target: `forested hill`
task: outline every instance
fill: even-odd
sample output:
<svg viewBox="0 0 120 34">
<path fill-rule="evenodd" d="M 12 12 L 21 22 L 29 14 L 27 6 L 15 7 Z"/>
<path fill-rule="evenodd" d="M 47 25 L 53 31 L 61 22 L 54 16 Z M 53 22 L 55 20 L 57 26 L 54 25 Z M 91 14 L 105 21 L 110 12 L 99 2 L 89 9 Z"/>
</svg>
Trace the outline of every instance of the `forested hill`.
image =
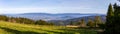
<svg viewBox="0 0 120 34">
<path fill-rule="evenodd" d="M 52 20 L 47 22 L 52 22 L 57 24 L 62 22 L 66 24 L 66 25 L 72 22 L 76 23 L 80 21 L 82 19 L 84 19 L 86 23 L 89 21 L 90 18 L 93 22 L 94 21 L 96 16 L 84 16 L 84 17 L 72 18 L 73 19 L 61 20 Z M 106 20 L 106 15 L 98 15 L 100 18 L 101 22 L 105 22 Z"/>
</svg>

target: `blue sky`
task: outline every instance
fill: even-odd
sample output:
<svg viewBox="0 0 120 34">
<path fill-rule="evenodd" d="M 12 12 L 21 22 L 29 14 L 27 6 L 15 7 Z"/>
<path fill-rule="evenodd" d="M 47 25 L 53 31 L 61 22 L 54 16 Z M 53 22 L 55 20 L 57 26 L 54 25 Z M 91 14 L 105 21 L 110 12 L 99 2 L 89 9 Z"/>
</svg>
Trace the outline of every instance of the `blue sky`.
<svg viewBox="0 0 120 34">
<path fill-rule="evenodd" d="M 26 13 L 95 13 L 104 14 L 108 11 L 107 10 L 109 3 L 114 3 L 118 1 L 114 0 L 0 0 L 0 14 L 11 14 Z"/>
</svg>

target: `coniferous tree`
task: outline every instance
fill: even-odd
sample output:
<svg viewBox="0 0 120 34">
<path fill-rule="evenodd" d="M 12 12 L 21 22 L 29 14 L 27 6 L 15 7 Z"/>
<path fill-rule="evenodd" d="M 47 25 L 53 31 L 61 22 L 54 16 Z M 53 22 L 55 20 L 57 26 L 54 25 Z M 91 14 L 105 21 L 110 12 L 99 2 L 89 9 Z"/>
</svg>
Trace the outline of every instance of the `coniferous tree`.
<svg viewBox="0 0 120 34">
<path fill-rule="evenodd" d="M 114 24 L 113 28 L 114 26 L 114 33 L 120 33 L 120 6 L 116 6 L 118 5 L 114 6 L 114 10 L 115 8 L 114 13 L 114 21 L 113 26 Z"/>
<path fill-rule="evenodd" d="M 105 29 L 105 33 L 108 34 L 112 33 L 114 31 L 112 31 L 114 27 L 113 23 L 114 19 L 114 15 L 112 5 L 110 4 L 108 8 L 107 16 L 106 17 L 106 21 L 105 26 L 106 24 Z"/>
</svg>

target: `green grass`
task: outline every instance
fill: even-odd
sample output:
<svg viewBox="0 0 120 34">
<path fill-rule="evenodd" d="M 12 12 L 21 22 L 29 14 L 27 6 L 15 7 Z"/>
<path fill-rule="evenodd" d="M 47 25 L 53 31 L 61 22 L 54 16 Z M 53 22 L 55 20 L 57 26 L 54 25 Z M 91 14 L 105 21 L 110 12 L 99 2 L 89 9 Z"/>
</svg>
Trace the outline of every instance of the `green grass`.
<svg viewBox="0 0 120 34">
<path fill-rule="evenodd" d="M 12 23 L 1 21 L 0 22 L 0 34 L 97 34 L 95 30 L 87 29 L 77 29 L 67 28 L 64 26 L 54 26 L 40 25 L 34 25 L 24 24 Z"/>
</svg>

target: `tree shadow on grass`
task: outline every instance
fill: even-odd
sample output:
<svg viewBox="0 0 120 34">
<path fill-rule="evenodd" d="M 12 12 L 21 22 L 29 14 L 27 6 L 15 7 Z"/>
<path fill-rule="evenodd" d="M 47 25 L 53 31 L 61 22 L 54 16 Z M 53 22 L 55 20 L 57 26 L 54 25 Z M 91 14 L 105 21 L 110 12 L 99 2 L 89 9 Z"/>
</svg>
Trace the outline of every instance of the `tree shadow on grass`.
<svg viewBox="0 0 120 34">
<path fill-rule="evenodd" d="M 29 31 L 20 31 L 7 28 L 3 27 L 0 27 L 2 29 L 8 32 L 10 32 L 14 34 L 48 34 L 46 33 L 41 33 Z"/>
</svg>

